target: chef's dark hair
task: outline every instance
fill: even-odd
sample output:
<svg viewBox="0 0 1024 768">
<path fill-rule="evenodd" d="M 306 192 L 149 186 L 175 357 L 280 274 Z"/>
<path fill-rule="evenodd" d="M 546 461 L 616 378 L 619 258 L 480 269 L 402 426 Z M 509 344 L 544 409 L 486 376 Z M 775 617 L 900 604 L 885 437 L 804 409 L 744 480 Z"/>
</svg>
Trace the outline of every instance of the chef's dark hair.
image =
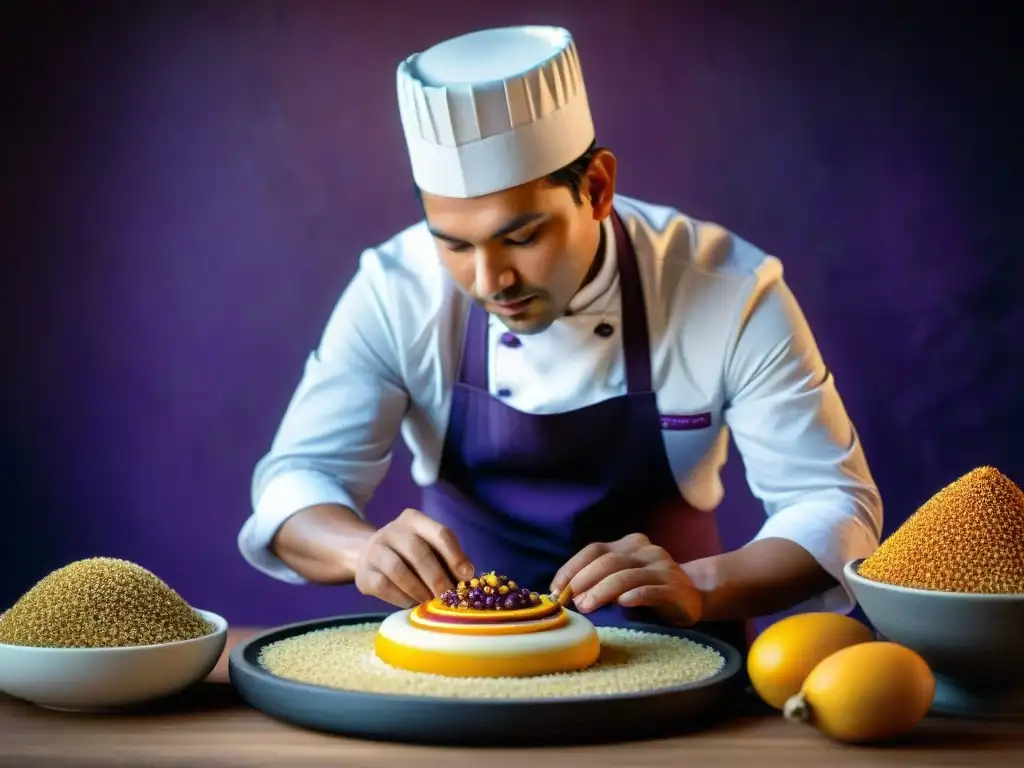
<svg viewBox="0 0 1024 768">
<path fill-rule="evenodd" d="M 599 149 L 595 140 L 582 155 L 567 165 L 549 175 L 548 180 L 554 184 L 568 187 L 577 205 L 582 205 L 581 187 L 587 171 L 595 155 Z"/>
<path fill-rule="evenodd" d="M 568 164 L 548 175 L 548 180 L 553 184 L 567 187 L 577 205 L 582 205 L 581 186 L 595 154 L 600 150 L 595 140 L 583 154 Z M 414 187 L 417 198 L 422 205 L 422 192 L 414 182 Z"/>
</svg>

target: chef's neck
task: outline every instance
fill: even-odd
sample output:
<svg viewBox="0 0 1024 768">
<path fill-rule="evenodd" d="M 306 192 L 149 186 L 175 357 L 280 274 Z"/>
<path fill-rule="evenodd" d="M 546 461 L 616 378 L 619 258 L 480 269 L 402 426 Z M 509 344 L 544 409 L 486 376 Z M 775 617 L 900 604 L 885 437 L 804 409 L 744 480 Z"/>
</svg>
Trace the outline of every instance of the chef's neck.
<svg viewBox="0 0 1024 768">
<path fill-rule="evenodd" d="M 583 280 L 580 286 L 580 291 L 589 285 L 600 272 L 605 258 L 605 236 L 603 225 L 600 229 L 600 234 L 598 246 L 590 267 Z"/>
<path fill-rule="evenodd" d="M 610 288 L 614 278 L 613 271 L 609 269 L 609 237 L 610 221 L 606 220 L 600 223 L 598 244 L 591 263 L 580 285 L 565 311 L 565 317 L 582 312 Z"/>
</svg>

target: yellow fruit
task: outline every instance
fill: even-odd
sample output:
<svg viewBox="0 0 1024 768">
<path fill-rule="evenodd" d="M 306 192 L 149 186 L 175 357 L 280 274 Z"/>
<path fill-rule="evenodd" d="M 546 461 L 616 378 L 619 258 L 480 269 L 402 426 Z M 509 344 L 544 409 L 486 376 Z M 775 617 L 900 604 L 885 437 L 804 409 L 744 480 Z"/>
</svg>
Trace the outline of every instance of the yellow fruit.
<svg viewBox="0 0 1024 768">
<path fill-rule="evenodd" d="M 766 628 L 753 642 L 748 653 L 747 670 L 753 688 L 764 701 L 781 711 L 787 700 L 798 692 L 807 676 L 818 663 L 837 651 L 855 644 L 875 640 L 872 631 L 864 624 L 848 616 L 825 612 L 814 612 L 789 616 Z"/>
<path fill-rule="evenodd" d="M 792 721 L 810 723 L 832 739 L 848 742 L 868 742 L 888 740 L 903 735 L 915 727 L 927 715 L 935 693 L 935 678 L 925 660 L 912 650 L 891 642 L 869 642 L 840 650 L 817 665 L 807 677 L 800 692 L 787 702 L 784 709 L 785 717 Z"/>
</svg>

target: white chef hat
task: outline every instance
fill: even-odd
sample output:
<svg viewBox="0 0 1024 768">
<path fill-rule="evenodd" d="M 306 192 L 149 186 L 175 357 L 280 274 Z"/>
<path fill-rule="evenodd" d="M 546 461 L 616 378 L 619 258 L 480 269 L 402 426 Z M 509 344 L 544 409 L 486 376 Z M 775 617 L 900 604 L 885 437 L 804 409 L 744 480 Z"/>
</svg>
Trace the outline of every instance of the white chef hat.
<svg viewBox="0 0 1024 768">
<path fill-rule="evenodd" d="M 441 196 L 463 198 L 482 196 L 541 178 L 576 160 L 594 142 L 595 134 L 578 55 L 571 33 L 559 27 L 521 26 L 478 31 L 449 39 L 403 61 L 396 72 L 400 113 L 415 181 L 421 190 Z"/>
</svg>

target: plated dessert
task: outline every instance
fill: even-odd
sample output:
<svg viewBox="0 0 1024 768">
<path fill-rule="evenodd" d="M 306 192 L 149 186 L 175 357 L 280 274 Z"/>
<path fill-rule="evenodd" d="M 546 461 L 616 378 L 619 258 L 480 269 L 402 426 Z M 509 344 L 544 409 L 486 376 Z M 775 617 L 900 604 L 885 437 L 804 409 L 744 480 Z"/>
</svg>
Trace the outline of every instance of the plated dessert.
<svg viewBox="0 0 1024 768">
<path fill-rule="evenodd" d="M 455 677 L 522 677 L 583 670 L 594 664 L 600 655 L 601 645 L 596 628 L 585 616 L 567 610 L 557 602 L 492 571 L 458 584 L 456 588 L 426 603 L 389 615 L 379 626 L 374 644 L 375 655 L 383 662 L 398 669 Z"/>
</svg>

